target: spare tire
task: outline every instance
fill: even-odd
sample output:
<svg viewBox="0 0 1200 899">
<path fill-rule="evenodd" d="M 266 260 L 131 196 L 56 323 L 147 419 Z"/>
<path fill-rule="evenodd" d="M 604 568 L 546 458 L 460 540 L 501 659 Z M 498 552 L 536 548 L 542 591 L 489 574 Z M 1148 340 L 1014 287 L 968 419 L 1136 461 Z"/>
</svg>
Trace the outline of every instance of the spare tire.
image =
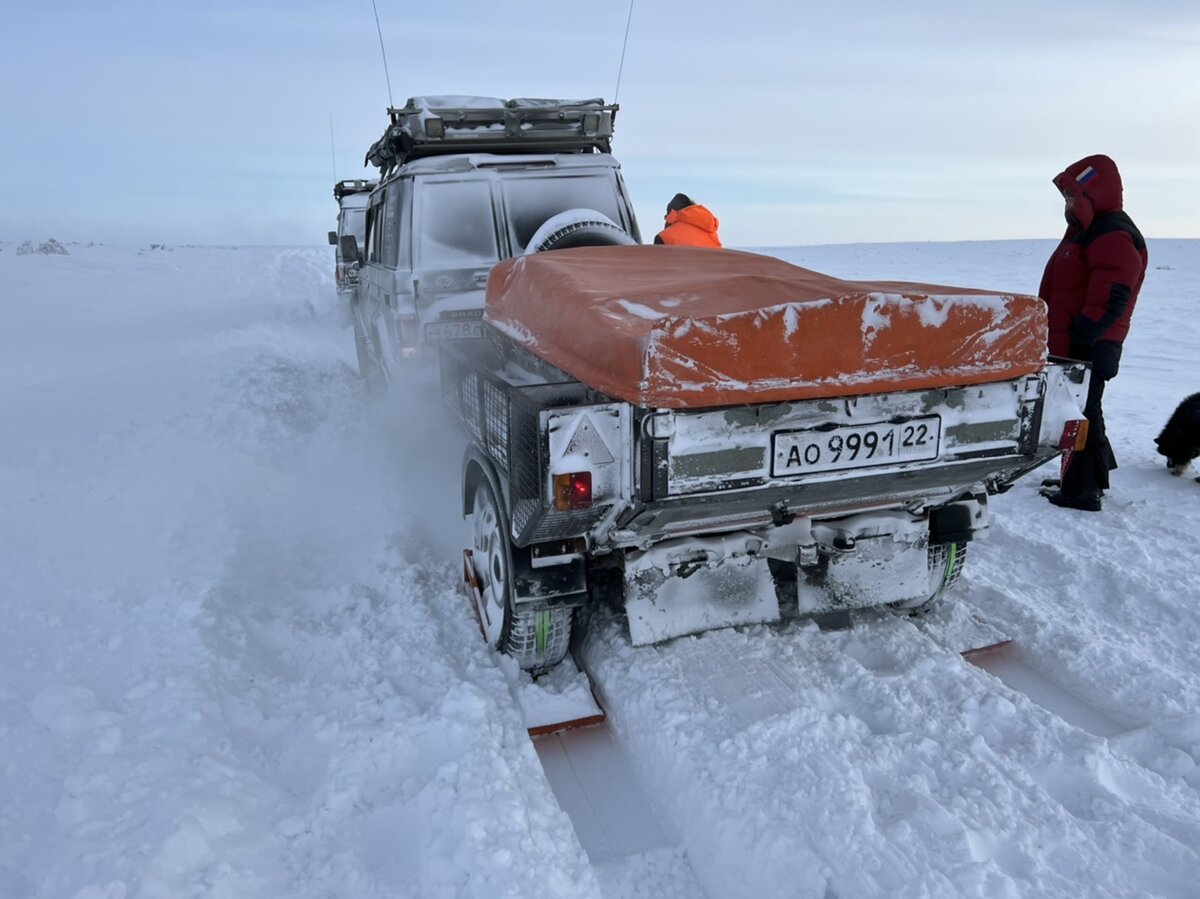
<svg viewBox="0 0 1200 899">
<path fill-rule="evenodd" d="M 570 209 L 552 217 L 542 224 L 531 238 L 525 250 L 526 254 L 578 247 L 632 245 L 637 243 L 629 234 L 605 215 L 594 209 Z"/>
</svg>

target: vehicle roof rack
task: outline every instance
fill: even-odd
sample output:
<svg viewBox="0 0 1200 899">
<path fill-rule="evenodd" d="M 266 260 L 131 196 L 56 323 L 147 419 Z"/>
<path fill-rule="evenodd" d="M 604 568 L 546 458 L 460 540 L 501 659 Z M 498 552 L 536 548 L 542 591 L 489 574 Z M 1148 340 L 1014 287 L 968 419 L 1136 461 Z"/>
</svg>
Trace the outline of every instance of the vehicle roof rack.
<svg viewBox="0 0 1200 899">
<path fill-rule="evenodd" d="M 371 191 L 377 186 L 378 182 L 374 180 L 366 179 L 345 179 L 335 183 L 333 191 L 335 199 L 339 201 L 344 197 L 349 195 Z"/>
<path fill-rule="evenodd" d="M 619 105 L 606 103 L 600 98 L 577 100 L 518 98 L 507 100 L 492 98 L 445 96 L 411 97 L 402 108 L 388 107 L 390 123 L 382 137 L 369 148 L 364 164 L 378 166 L 382 177 L 412 159 L 428 156 L 463 153 L 572 153 L 610 152 L 613 125 Z"/>
</svg>

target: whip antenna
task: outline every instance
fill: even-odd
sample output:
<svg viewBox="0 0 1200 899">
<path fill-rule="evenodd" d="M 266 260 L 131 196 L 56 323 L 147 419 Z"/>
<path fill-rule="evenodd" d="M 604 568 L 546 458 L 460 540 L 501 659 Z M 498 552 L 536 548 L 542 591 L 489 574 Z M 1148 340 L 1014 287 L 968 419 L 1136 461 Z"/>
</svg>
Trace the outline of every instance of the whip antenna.
<svg viewBox="0 0 1200 899">
<path fill-rule="evenodd" d="M 337 182 L 336 154 L 334 140 L 334 131 L 332 111 L 331 109 L 329 113 L 330 130 L 331 152 L 331 159 L 333 171 L 333 180 Z"/>
<path fill-rule="evenodd" d="M 620 60 L 615 90 L 613 99 L 614 105 L 619 97 L 619 92 L 621 79 L 626 52 L 634 4 L 634 0 L 630 0 L 629 10 Z"/>
<path fill-rule="evenodd" d="M 383 40 L 375 0 L 372 0 L 372 5 L 375 17 L 379 39 L 388 92 L 389 108 L 393 106 L 391 86 Z"/>
</svg>

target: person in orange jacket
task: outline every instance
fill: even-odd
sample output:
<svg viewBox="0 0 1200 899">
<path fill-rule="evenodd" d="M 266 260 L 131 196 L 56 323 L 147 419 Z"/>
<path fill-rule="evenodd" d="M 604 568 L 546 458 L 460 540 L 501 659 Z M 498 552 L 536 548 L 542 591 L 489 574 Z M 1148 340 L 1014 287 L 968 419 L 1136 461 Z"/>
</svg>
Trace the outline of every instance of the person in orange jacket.
<svg viewBox="0 0 1200 899">
<path fill-rule="evenodd" d="M 677 193 L 667 205 L 664 229 L 657 234 L 654 240 L 655 245 L 677 245 L 714 248 L 722 248 L 718 233 L 719 221 L 707 208 L 694 202 L 685 194 Z"/>
</svg>

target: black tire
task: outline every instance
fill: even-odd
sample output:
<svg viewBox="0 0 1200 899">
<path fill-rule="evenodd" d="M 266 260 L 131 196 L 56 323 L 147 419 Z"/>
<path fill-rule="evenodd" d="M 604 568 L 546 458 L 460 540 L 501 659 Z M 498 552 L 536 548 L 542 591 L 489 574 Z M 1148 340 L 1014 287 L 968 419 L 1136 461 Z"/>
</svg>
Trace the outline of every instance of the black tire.
<svg viewBox="0 0 1200 899">
<path fill-rule="evenodd" d="M 890 607 L 900 613 L 914 617 L 925 615 L 941 604 L 948 592 L 958 580 L 965 564 L 968 545 L 965 541 L 945 544 L 930 545 L 928 549 L 928 558 L 930 581 L 930 593 L 927 599 L 916 602 L 896 604 Z"/>
<path fill-rule="evenodd" d="M 553 232 L 534 247 L 530 247 L 530 251 L 542 252 L 580 247 L 632 245 L 636 243 L 630 235 L 620 228 L 608 222 L 599 220 L 582 220 L 567 224 Z"/>
<path fill-rule="evenodd" d="M 491 644 L 516 660 L 521 668 L 536 674 L 552 668 L 564 658 L 570 646 L 574 610 L 570 608 L 516 605 L 513 600 L 512 577 L 512 549 L 508 534 L 506 517 L 487 478 L 481 478 L 476 488 L 472 510 L 473 556 L 476 575 L 484 597 L 485 611 L 484 628 Z"/>
<path fill-rule="evenodd" d="M 360 301 L 355 297 L 351 305 L 355 339 L 355 346 L 359 372 L 371 393 L 381 393 L 386 391 L 390 379 L 383 351 L 381 336 L 377 321 L 366 319 Z"/>
</svg>

